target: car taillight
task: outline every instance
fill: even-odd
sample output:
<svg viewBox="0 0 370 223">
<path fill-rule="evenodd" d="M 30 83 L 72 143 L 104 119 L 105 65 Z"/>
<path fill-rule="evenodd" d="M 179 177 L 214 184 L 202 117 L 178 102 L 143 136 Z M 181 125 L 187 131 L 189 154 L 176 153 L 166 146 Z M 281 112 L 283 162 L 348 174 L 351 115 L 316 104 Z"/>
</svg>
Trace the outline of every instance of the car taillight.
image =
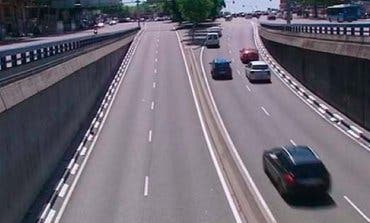
<svg viewBox="0 0 370 223">
<path fill-rule="evenodd" d="M 295 178 L 293 174 L 291 173 L 287 173 L 283 175 L 283 178 L 285 182 L 288 186 L 291 186 L 295 184 Z"/>
</svg>

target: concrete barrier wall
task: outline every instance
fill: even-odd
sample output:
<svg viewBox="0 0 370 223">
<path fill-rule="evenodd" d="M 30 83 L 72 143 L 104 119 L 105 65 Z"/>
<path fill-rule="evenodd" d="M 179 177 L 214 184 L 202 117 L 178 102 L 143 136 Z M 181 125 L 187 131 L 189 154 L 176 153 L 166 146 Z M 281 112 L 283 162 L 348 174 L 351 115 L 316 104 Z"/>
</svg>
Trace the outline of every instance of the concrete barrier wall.
<svg viewBox="0 0 370 223">
<path fill-rule="evenodd" d="M 281 65 L 310 90 L 319 96 L 353 120 L 368 130 L 370 129 L 370 62 L 369 59 L 340 55 L 334 52 L 330 53 L 326 52 L 328 48 L 324 47 L 324 42 L 316 43 L 311 38 L 312 45 L 322 45 L 325 50 L 310 50 L 310 47 L 297 47 L 295 43 L 303 40 L 291 40 L 294 37 L 290 36 L 291 42 L 287 42 L 284 36 L 275 36 L 271 39 L 269 35 L 262 34 L 261 37 L 266 47 L 270 53 Z M 345 43 L 336 42 L 338 48 L 346 48 Z M 352 43 L 347 44 L 352 46 Z"/>
<path fill-rule="evenodd" d="M 80 56 L 32 77 L 32 79 L 22 80 L 0 89 L 0 202 L 0 222 L 19 222 L 26 213 L 28 209 L 50 176 L 80 130 L 92 116 L 97 105 L 126 53 L 134 35 L 131 37 L 102 48 L 88 54 Z"/>
</svg>

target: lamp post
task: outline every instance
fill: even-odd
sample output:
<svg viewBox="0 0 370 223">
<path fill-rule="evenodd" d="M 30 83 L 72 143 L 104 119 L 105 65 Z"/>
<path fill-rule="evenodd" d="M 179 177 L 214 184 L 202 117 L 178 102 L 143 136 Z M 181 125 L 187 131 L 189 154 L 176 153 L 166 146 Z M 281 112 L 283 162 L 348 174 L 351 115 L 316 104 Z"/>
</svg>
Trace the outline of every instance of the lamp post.
<svg viewBox="0 0 370 223">
<path fill-rule="evenodd" d="M 136 1 L 136 15 L 139 29 L 141 27 L 140 23 L 139 12 L 139 6 L 140 0 L 136 0 L 135 3 Z"/>
<path fill-rule="evenodd" d="M 292 17 L 291 10 L 291 6 L 290 1 L 292 0 L 286 0 L 287 13 L 287 17 L 286 20 L 288 25 L 292 24 L 291 23 Z"/>
</svg>

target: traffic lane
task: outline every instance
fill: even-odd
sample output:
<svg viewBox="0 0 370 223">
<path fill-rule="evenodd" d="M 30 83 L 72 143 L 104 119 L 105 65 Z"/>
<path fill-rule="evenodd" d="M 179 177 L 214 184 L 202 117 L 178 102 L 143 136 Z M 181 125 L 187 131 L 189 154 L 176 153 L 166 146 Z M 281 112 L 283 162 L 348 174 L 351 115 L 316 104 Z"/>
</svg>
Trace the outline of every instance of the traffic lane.
<svg viewBox="0 0 370 223">
<path fill-rule="evenodd" d="M 233 81 L 215 81 L 209 78 L 211 88 L 222 117 L 233 141 L 262 195 L 266 201 L 278 222 L 356 222 L 356 216 L 353 217 L 349 209 L 345 209 L 342 204 L 334 206 L 326 201 L 321 206 L 317 205 L 311 208 L 307 205 L 303 205 L 302 209 L 287 204 L 280 196 L 263 171 L 262 164 L 262 154 L 264 150 L 289 143 L 289 136 L 280 133 L 282 128 L 281 126 L 270 123 L 270 117 L 264 113 L 261 107 L 255 106 L 259 102 L 251 96 L 246 95 L 246 90 L 241 87 L 242 80 L 238 75 L 234 75 Z M 208 75 L 210 70 L 206 68 Z"/>
<path fill-rule="evenodd" d="M 143 194 L 144 180 L 148 166 L 147 161 L 149 155 L 148 148 L 148 130 L 150 127 L 150 120 L 148 102 L 152 92 L 151 83 L 152 85 L 151 75 L 154 68 L 155 47 L 151 43 L 155 33 L 145 32 L 136 53 L 128 70 L 127 75 L 118 93 L 109 115 L 98 139 L 93 152 L 80 178 L 62 217 L 62 222 L 140 222 L 142 217 L 142 211 L 144 207 L 144 198 Z M 142 58 L 147 58 L 148 60 L 144 67 L 142 65 Z"/>
<path fill-rule="evenodd" d="M 154 75 L 156 86 L 154 117 L 153 142 L 149 174 L 150 183 L 148 200 L 145 206 L 143 222 L 234 222 L 233 217 L 209 154 L 202 132 L 192 95 L 188 79 L 175 32 L 171 30 L 173 26 L 164 24 L 157 28 L 161 30 L 159 42 L 158 65 L 158 73 Z M 153 44 L 158 41 L 154 39 Z"/>
<path fill-rule="evenodd" d="M 7 45 L 1 45 L 0 47 L 0 51 L 7 50 L 15 49 L 25 47 L 35 46 L 36 45 L 48 43 L 56 41 L 60 41 L 67 40 L 80 37 L 91 36 L 96 35 L 93 33 L 93 29 L 89 29 L 89 30 L 80 31 L 75 33 L 58 35 L 53 36 L 43 37 L 30 38 L 30 39 L 20 43 L 15 43 Z M 113 26 L 105 25 L 105 27 L 98 29 L 98 33 L 105 33 L 114 32 L 118 31 L 125 30 L 137 27 L 137 23 L 117 23 L 119 24 Z"/>
<path fill-rule="evenodd" d="M 271 121 L 268 122 L 272 124 L 272 125 L 267 127 L 274 130 L 268 136 L 268 138 L 271 138 L 271 134 L 277 134 L 274 132 L 279 132 L 282 139 L 285 138 L 285 143 L 281 144 L 277 144 L 277 145 L 281 145 L 286 144 L 290 141 L 290 137 L 295 136 L 290 132 L 282 132 L 280 129 L 283 125 L 285 130 L 286 129 L 284 125 L 284 123 L 271 123 Z M 244 92 L 239 93 L 242 95 L 248 95 L 247 90 L 244 86 L 249 86 L 249 89 L 252 89 L 252 94 L 254 93 L 253 89 L 253 85 L 249 85 L 248 80 L 247 82 L 245 78 L 239 78 L 241 77 L 237 76 L 233 78 L 240 79 L 237 83 L 243 83 L 238 86 L 232 87 L 230 88 L 234 90 L 237 89 L 244 89 Z M 252 111 L 245 111 L 244 114 L 252 114 L 257 111 L 262 116 L 265 112 L 266 108 L 262 106 L 257 106 L 255 107 L 257 108 Z M 287 99 L 293 95 L 288 95 L 287 97 L 280 97 L 281 96 L 276 92 L 272 92 L 272 96 L 273 95 L 280 98 L 280 100 L 283 98 L 283 100 L 288 101 Z M 256 85 L 257 88 L 263 88 L 260 86 L 266 86 L 266 88 L 270 89 L 274 89 L 276 88 L 266 85 Z M 234 125 L 243 126 L 240 121 L 235 121 Z M 227 50 L 222 53 L 218 52 L 213 55 L 222 54 L 227 54 L 228 49 L 225 49 Z M 224 95 L 227 90 L 227 89 L 220 90 L 218 89 L 215 91 L 220 91 Z M 237 30 L 233 30 L 232 34 L 234 34 L 234 36 L 238 36 L 237 32 L 239 32 Z M 257 103 L 253 102 L 248 104 L 256 104 L 260 103 L 261 99 L 257 98 Z M 244 41 L 249 38 L 246 36 L 239 40 L 240 41 Z M 268 115 L 266 114 L 265 113 L 267 119 L 271 112 L 272 111 L 269 112 L 267 111 Z M 233 96 L 233 97 L 235 101 L 235 97 L 238 97 L 238 93 Z M 225 32 L 227 36 L 228 35 L 227 30 L 229 29 L 225 28 Z M 240 67 L 236 69 L 243 69 L 243 67 L 240 63 L 241 67 Z M 228 98 L 230 99 L 225 99 L 225 101 L 231 101 L 232 99 Z M 255 123 L 254 119 L 252 119 L 250 123 Z M 252 126 L 259 126 L 258 122 Z M 261 89 L 262 93 L 267 90 L 265 89 Z M 277 103 L 279 103 L 279 100 L 272 100 Z M 238 60 L 237 56 L 233 55 L 236 57 L 232 59 Z M 255 93 L 257 96 L 262 94 L 258 93 Z M 235 112 L 229 112 L 232 113 L 235 117 Z M 247 103 L 249 102 L 245 102 L 241 101 L 240 103 Z M 241 96 L 240 98 L 245 98 L 245 96 Z M 262 153 L 257 155 L 261 157 Z M 337 163 L 338 159 L 333 162 Z M 273 79 L 273 83 L 279 83 L 274 81 Z M 293 129 L 293 132 L 301 132 L 299 131 L 294 131 Z M 235 63 L 233 67 L 237 66 Z M 287 90 L 286 88 L 282 87 L 283 89 Z M 334 129 L 332 129 L 332 131 L 337 131 Z M 258 130 L 253 131 L 257 132 L 255 131 L 262 132 Z M 340 136 L 341 133 L 337 132 Z M 271 148 L 271 146 L 269 147 L 264 147 L 267 148 Z M 221 52 L 223 48 L 221 46 Z M 211 58 L 207 59 L 211 61 Z M 250 153 L 246 154 L 250 156 Z M 219 96 L 221 97 L 225 97 L 226 96 Z M 230 106 L 228 107 L 232 107 L 234 106 Z M 255 135 L 254 137 L 251 138 L 255 138 Z M 239 110 L 241 109 L 236 109 Z M 284 135 L 285 137 L 282 136 Z"/>
<path fill-rule="evenodd" d="M 367 151 L 347 136 L 340 132 L 321 118 L 321 117 L 294 95 L 274 74 L 272 77 L 272 84 L 252 84 L 244 77 L 242 79 L 244 85 L 248 87 L 256 98 L 260 107 L 272 116 L 271 122 L 276 126 L 284 126 L 280 132 L 290 138 L 288 141 L 292 141 L 298 144 L 303 144 L 312 145 L 319 154 L 327 165 L 332 175 L 334 182 L 338 182 L 333 187 L 333 193 L 336 193 L 343 201 L 343 195 L 348 194 L 355 198 L 356 202 L 365 209 L 365 212 L 370 213 L 369 206 L 367 203 L 370 197 L 370 175 L 363 169 L 370 169 L 370 165 L 367 161 L 369 155 Z M 248 35 L 244 36 L 237 35 L 237 30 L 231 30 L 235 37 L 232 42 L 243 42 L 250 40 L 251 30 Z M 232 65 L 241 71 L 244 76 L 244 65 L 238 61 Z M 234 53 L 232 56 L 237 60 L 238 56 Z M 233 44 L 234 50 L 237 44 Z M 358 182 L 354 186 L 352 182 Z M 245 32 L 238 31 L 244 35 Z"/>
</svg>

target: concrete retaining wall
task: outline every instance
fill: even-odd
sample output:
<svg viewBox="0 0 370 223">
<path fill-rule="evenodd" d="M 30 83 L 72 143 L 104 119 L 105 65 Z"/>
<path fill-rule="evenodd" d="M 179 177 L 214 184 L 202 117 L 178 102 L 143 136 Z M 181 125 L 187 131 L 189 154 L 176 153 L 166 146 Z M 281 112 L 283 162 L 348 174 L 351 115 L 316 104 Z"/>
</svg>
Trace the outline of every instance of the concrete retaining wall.
<svg viewBox="0 0 370 223">
<path fill-rule="evenodd" d="M 35 199 L 44 184 L 48 179 L 80 130 L 91 117 L 96 107 L 124 56 L 134 36 L 133 35 L 124 39 L 89 53 L 78 57 L 25 79 L 4 87 L 0 89 L 0 200 L 0 222 L 19 222 Z"/>
<path fill-rule="evenodd" d="M 353 55 L 354 49 L 361 49 L 360 45 L 352 49 L 353 43 L 345 43 L 335 42 L 336 49 L 343 49 L 339 52 L 334 50 L 330 52 L 330 48 L 334 43 L 329 44 L 325 48 L 325 42 L 313 39 L 303 40 L 298 37 L 278 35 L 275 32 L 273 36 L 265 31 L 260 34 L 265 45 L 272 56 L 288 71 L 303 84 L 313 92 L 319 96 L 353 120 L 368 130 L 370 129 L 370 65 L 370 58 L 361 53 L 362 50 L 356 51 L 358 57 L 354 56 L 346 56 L 342 54 Z M 296 44 L 306 42 L 303 46 Z M 362 48 L 368 48 L 364 44 Z M 350 50 L 345 51 L 346 47 Z M 311 44 L 307 44 L 309 40 Z"/>
</svg>

